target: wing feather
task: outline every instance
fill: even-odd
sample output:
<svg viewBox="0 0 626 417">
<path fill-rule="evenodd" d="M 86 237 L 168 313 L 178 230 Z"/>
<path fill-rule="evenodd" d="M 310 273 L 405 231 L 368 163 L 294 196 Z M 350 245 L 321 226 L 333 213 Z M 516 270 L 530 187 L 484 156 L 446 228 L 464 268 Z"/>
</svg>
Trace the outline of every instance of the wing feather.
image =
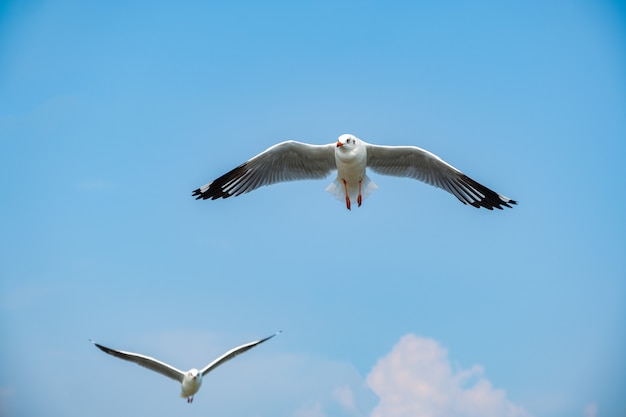
<svg viewBox="0 0 626 417">
<path fill-rule="evenodd" d="M 260 187 L 277 183 L 296 180 L 326 178 L 336 167 L 334 155 L 336 144 L 322 145 L 313 145 L 295 141 L 286 141 L 273 146 L 211 182 L 193 191 L 192 195 L 199 199 L 210 199 L 227 198 L 231 196 L 235 196 L 252 191 Z"/>
<path fill-rule="evenodd" d="M 234 348 L 228 351 L 213 361 L 203 368 L 200 372 L 202 376 L 203 376 L 217 367 L 222 364 L 245 352 L 258 345 L 272 338 L 281 333 L 281 331 L 262 339 L 244 344 L 240 346 Z"/>
<path fill-rule="evenodd" d="M 412 146 L 380 146 L 367 144 L 368 168 L 379 174 L 413 178 L 447 191 L 452 194 L 464 204 L 469 204 L 477 208 L 482 207 L 492 210 L 496 208 L 510 207 L 518 202 L 495 192 L 467 176 L 434 154 L 421 148 Z"/>
<path fill-rule="evenodd" d="M 151 357 L 135 353 L 117 350 L 106 347 L 90 340 L 97 348 L 108 354 L 127 361 L 133 362 L 139 365 L 182 383 L 185 374 L 181 371 L 174 367 Z"/>
</svg>

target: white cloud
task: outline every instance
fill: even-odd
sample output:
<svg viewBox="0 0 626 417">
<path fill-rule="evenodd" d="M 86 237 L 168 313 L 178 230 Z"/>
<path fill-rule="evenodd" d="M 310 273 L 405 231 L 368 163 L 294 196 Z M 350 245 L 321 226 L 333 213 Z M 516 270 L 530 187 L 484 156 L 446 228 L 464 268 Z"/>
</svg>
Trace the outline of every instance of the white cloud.
<svg viewBox="0 0 626 417">
<path fill-rule="evenodd" d="M 356 408 L 354 394 L 352 389 L 349 385 L 340 386 L 335 388 L 332 393 L 332 397 L 346 410 L 355 410 Z"/>
<path fill-rule="evenodd" d="M 529 413 L 521 407 L 515 405 L 508 400 L 504 390 L 493 388 L 490 382 L 483 375 L 483 369 L 476 365 L 469 369 L 453 373 L 447 350 L 432 339 L 418 337 L 412 334 L 404 335 L 388 355 L 380 359 L 367 377 L 367 382 L 371 388 L 379 397 L 380 401 L 373 411 L 370 417 L 479 417 L 530 417 Z"/>
</svg>

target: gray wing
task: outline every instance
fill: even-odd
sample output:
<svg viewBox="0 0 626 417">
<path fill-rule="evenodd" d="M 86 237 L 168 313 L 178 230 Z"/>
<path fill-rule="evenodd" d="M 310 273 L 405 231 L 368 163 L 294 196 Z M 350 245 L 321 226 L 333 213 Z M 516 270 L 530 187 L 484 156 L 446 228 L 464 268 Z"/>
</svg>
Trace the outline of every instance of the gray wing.
<svg viewBox="0 0 626 417">
<path fill-rule="evenodd" d="M 224 363 L 243 353 L 256 346 L 272 338 L 281 333 L 281 331 L 279 331 L 272 335 L 262 339 L 244 344 L 240 346 L 234 348 L 225 353 L 219 357 L 203 368 L 200 372 L 203 377 L 205 375 L 215 368 Z"/>
<path fill-rule="evenodd" d="M 115 357 L 132 362 L 168 377 L 178 381 L 182 383 L 185 374 L 181 371 L 167 364 L 147 356 L 135 353 L 116 350 L 101 345 L 91 340 L 90 340 L 95 346 L 104 352 Z"/>
<path fill-rule="evenodd" d="M 380 146 L 367 144 L 367 167 L 380 174 L 413 178 L 447 191 L 457 197 L 462 203 L 471 205 L 478 208 L 483 207 L 488 209 L 510 207 L 518 202 L 495 192 L 467 176 L 434 154 L 418 147 L 408 146 Z"/>
<path fill-rule="evenodd" d="M 263 186 L 281 182 L 306 179 L 321 179 L 329 175 L 336 167 L 334 155 L 336 144 L 322 145 L 312 145 L 294 141 L 286 141 L 273 146 L 232 170 L 211 182 L 193 191 L 192 196 L 196 196 L 196 199 L 211 199 L 226 198 L 249 192 Z"/>
</svg>

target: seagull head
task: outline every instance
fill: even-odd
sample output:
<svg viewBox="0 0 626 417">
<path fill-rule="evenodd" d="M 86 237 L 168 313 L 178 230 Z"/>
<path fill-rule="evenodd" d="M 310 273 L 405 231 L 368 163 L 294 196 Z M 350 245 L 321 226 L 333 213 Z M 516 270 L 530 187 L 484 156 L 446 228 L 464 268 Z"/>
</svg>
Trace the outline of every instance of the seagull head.
<svg viewBox="0 0 626 417">
<path fill-rule="evenodd" d="M 348 146 L 349 147 L 353 146 L 357 144 L 357 139 L 354 135 L 348 134 L 342 134 L 338 139 L 336 147 Z"/>
<path fill-rule="evenodd" d="M 198 370 L 194 368 L 195 369 L 191 369 L 188 373 L 188 375 L 190 379 L 195 380 L 197 379 L 199 375 L 199 371 Z"/>
</svg>

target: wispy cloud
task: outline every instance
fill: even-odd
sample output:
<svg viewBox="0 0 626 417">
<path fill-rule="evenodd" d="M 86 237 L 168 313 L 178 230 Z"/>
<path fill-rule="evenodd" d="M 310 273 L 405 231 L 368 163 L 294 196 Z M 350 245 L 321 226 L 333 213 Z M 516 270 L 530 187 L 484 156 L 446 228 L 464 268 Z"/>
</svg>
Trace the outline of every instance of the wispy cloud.
<svg viewBox="0 0 626 417">
<path fill-rule="evenodd" d="M 373 411 L 370 417 L 473 417 L 531 417 L 527 411 L 509 401 L 504 390 L 495 388 L 483 375 L 483 369 L 476 365 L 468 369 L 453 373 L 447 350 L 434 340 L 409 334 L 403 336 L 388 355 L 380 359 L 367 377 L 367 381 L 372 390 L 379 396 L 380 401 Z"/>
<path fill-rule="evenodd" d="M 587 417 L 595 417 L 597 416 L 598 408 L 596 403 L 589 403 L 584 409 L 584 416 Z"/>
<path fill-rule="evenodd" d="M 294 414 L 295 417 L 325 417 L 327 416 L 323 410 L 322 404 L 320 402 L 316 402 L 315 404 L 304 406 L 297 410 Z"/>
<path fill-rule="evenodd" d="M 344 385 L 335 388 L 332 393 L 332 396 L 337 402 L 340 405 L 345 409 L 356 413 L 356 407 L 354 393 L 352 388 L 348 385 Z"/>
</svg>

